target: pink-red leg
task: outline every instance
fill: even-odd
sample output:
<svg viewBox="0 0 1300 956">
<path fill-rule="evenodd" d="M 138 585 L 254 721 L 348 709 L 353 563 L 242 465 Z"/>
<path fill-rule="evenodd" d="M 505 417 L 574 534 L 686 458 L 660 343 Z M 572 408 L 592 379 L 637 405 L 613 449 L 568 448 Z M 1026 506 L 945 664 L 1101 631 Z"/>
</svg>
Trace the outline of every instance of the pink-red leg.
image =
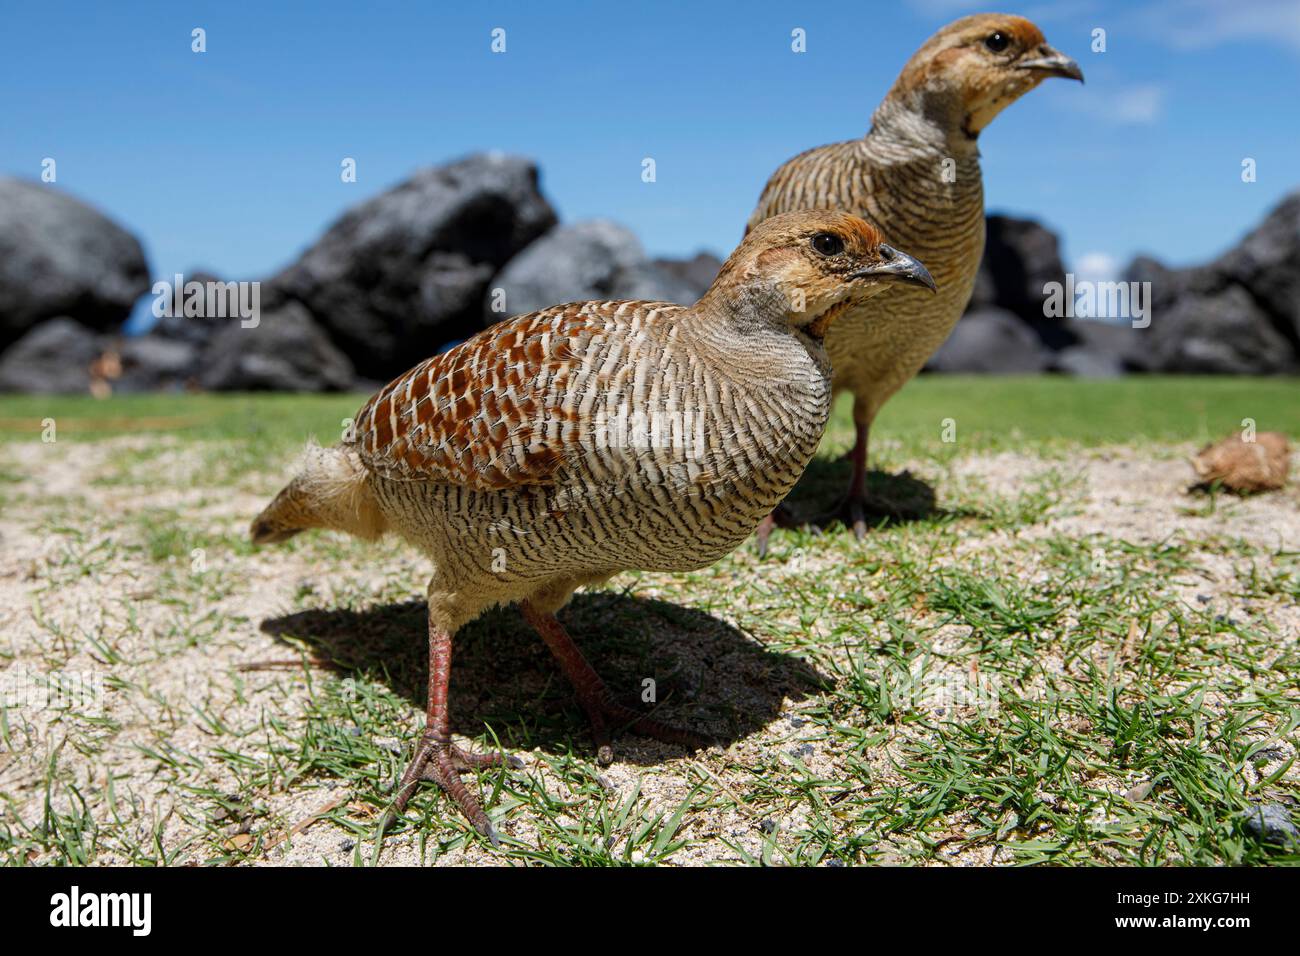
<svg viewBox="0 0 1300 956">
<path fill-rule="evenodd" d="M 766 556 L 770 534 L 776 528 L 792 528 L 797 527 L 798 523 L 784 503 L 777 505 L 770 514 L 763 519 L 755 532 L 757 557 L 762 558 Z"/>
<path fill-rule="evenodd" d="M 458 776 L 463 771 L 496 767 L 508 760 L 501 754 L 475 754 L 463 750 L 451 742 L 448 696 L 452 651 L 451 635 L 430 623 L 428 698 L 426 725 L 414 757 L 398 785 L 394 808 L 397 814 L 404 810 L 422 779 L 434 782 L 454 801 L 478 832 L 499 846 L 499 837 L 476 797 Z M 511 766 L 519 766 L 517 759 L 509 758 Z"/>
<path fill-rule="evenodd" d="M 865 537 L 867 508 L 865 486 L 869 425 L 858 423 L 855 427 L 855 442 L 853 447 L 844 457 L 852 463 L 852 471 L 848 490 L 844 497 L 830 510 L 814 519 L 810 524 L 816 528 L 824 528 L 837 521 L 852 529 L 857 539 L 861 540 Z M 794 521 L 785 505 L 781 503 L 756 529 L 757 553 L 760 558 L 765 556 L 771 531 L 776 527 L 797 527 L 799 522 Z"/>
<path fill-rule="evenodd" d="M 814 524 L 819 528 L 838 521 L 851 529 L 858 540 L 862 540 L 866 533 L 866 495 L 865 486 L 869 425 L 856 423 L 855 445 L 848 455 L 852 465 L 852 473 L 847 494 L 829 511 L 815 519 Z"/>
<path fill-rule="evenodd" d="M 637 734 L 665 742 L 696 749 L 708 746 L 708 741 L 700 736 L 651 719 L 628 707 L 614 701 L 603 682 L 564 628 L 554 615 L 537 610 L 529 601 L 520 604 L 524 618 L 541 636 L 559 663 L 561 668 L 574 687 L 580 702 L 589 718 L 597 747 L 597 764 L 607 765 L 613 761 L 613 751 L 610 739 L 609 724 L 624 725 Z"/>
</svg>

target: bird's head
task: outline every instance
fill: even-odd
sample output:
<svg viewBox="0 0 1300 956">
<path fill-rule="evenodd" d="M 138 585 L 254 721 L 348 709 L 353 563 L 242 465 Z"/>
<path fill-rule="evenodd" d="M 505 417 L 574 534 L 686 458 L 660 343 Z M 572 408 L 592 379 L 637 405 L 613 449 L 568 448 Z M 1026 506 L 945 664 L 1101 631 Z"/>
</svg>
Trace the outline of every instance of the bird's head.
<svg viewBox="0 0 1300 956">
<path fill-rule="evenodd" d="M 766 322 L 779 322 L 821 340 L 832 320 L 846 308 L 901 282 L 937 289 L 933 279 L 920 261 L 883 243 L 880 231 L 862 219 L 847 213 L 825 210 L 807 210 L 772 216 L 752 229 L 726 262 L 700 304 L 724 307 L 733 314 Z"/>
<path fill-rule="evenodd" d="M 1077 62 L 1049 45 L 1037 25 L 1022 17 L 1005 14 L 977 14 L 962 18 L 937 31 L 908 61 L 895 84 L 891 97 L 943 124 L 957 124 L 963 134 L 972 139 L 1008 105 L 1039 85 L 1044 79 L 1054 76 L 1083 81 L 1083 74 Z"/>
</svg>

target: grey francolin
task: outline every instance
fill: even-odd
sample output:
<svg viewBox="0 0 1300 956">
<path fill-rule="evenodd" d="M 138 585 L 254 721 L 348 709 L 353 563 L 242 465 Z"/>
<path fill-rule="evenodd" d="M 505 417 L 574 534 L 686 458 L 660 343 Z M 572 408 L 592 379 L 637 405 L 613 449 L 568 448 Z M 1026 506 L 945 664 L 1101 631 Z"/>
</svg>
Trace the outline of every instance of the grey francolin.
<svg viewBox="0 0 1300 956">
<path fill-rule="evenodd" d="M 1024 18 L 997 13 L 964 17 L 939 30 L 913 55 L 874 114 L 871 128 L 864 138 L 816 148 L 790 159 L 771 176 L 748 223 L 751 229 L 769 217 L 799 208 L 832 208 L 854 213 L 877 225 L 889 239 L 927 263 L 940 289 L 937 297 L 904 289 L 868 309 L 851 309 L 838 319 L 826 342 L 834 372 L 834 389 L 852 392 L 856 433 L 851 484 L 844 500 L 825 520 L 842 520 L 861 539 L 866 527 L 865 482 L 869 428 L 883 404 L 916 374 L 951 332 L 970 299 L 984 247 L 985 225 L 982 180 L 977 143 L 979 134 L 1002 109 L 1050 76 L 1084 78 L 1077 64 L 1048 45 L 1038 27 Z M 761 553 L 774 521 L 769 519 L 758 532 Z M 773 520 L 785 525 L 789 517 L 778 510 Z"/>
<path fill-rule="evenodd" d="M 308 528 L 336 529 L 370 539 L 393 530 L 431 558 L 435 569 L 428 585 L 429 677 L 426 729 L 396 795 L 400 813 L 422 779 L 436 783 L 457 803 L 478 831 L 497 840 L 486 814 L 457 774 L 501 763 L 501 755 L 464 752 L 450 738 L 447 698 L 453 635 L 490 606 L 516 603 L 555 655 L 591 721 L 600 763 L 611 761 L 610 725 L 686 746 L 700 746 L 701 738 L 656 722 L 615 701 L 555 616 L 578 587 L 600 583 L 627 569 L 673 572 L 703 568 L 738 547 L 794 485 L 819 443 L 831 406 L 830 366 L 821 339 L 837 314 L 898 281 L 934 286 L 920 262 L 883 244 L 876 228 L 845 212 L 804 212 L 775 217 L 753 230 L 729 258 L 711 288 L 694 306 L 625 301 L 572 303 L 509 319 L 422 363 L 381 389 L 358 413 L 350 440 L 330 449 L 311 449 L 304 469 L 257 518 L 250 529 L 255 543 L 277 542 Z"/>
</svg>

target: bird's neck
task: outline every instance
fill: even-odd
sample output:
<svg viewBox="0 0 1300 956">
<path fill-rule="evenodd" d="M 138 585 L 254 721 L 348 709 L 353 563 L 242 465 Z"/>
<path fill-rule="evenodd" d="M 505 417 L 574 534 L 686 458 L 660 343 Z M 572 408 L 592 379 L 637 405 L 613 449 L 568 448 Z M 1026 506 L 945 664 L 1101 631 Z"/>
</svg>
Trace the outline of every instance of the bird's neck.
<svg viewBox="0 0 1300 956">
<path fill-rule="evenodd" d="M 968 119 L 964 104 L 952 95 L 923 90 L 903 90 L 895 87 L 873 114 L 872 125 L 866 139 L 877 144 L 923 152 L 938 157 L 961 158 L 978 155 L 977 135 L 967 129 Z"/>
<path fill-rule="evenodd" d="M 775 292 L 762 297 L 750 290 L 719 289 L 716 284 L 694 308 L 694 318 L 682 332 L 691 337 L 696 348 L 713 356 L 715 367 L 725 370 L 735 378 L 750 382 L 753 388 L 769 385 L 780 387 L 801 386 L 812 380 L 829 376 L 829 364 L 820 341 L 793 331 L 784 313 L 787 304 Z"/>
</svg>

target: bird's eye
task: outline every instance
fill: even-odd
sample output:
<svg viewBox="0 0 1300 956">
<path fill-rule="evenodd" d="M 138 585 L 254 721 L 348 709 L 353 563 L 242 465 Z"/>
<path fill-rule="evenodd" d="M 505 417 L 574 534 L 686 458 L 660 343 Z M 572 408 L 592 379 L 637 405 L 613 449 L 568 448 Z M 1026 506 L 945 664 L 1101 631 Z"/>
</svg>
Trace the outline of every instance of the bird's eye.
<svg viewBox="0 0 1300 956">
<path fill-rule="evenodd" d="M 1001 31 L 997 31 L 988 36 L 985 41 L 985 46 L 993 52 L 998 53 L 1003 52 L 1009 44 L 1009 39 L 1007 35 Z"/>
<path fill-rule="evenodd" d="M 831 233 L 818 233 L 812 237 L 811 242 L 813 248 L 819 255 L 830 257 L 841 253 L 844 249 L 844 243 L 841 237 Z"/>
</svg>

